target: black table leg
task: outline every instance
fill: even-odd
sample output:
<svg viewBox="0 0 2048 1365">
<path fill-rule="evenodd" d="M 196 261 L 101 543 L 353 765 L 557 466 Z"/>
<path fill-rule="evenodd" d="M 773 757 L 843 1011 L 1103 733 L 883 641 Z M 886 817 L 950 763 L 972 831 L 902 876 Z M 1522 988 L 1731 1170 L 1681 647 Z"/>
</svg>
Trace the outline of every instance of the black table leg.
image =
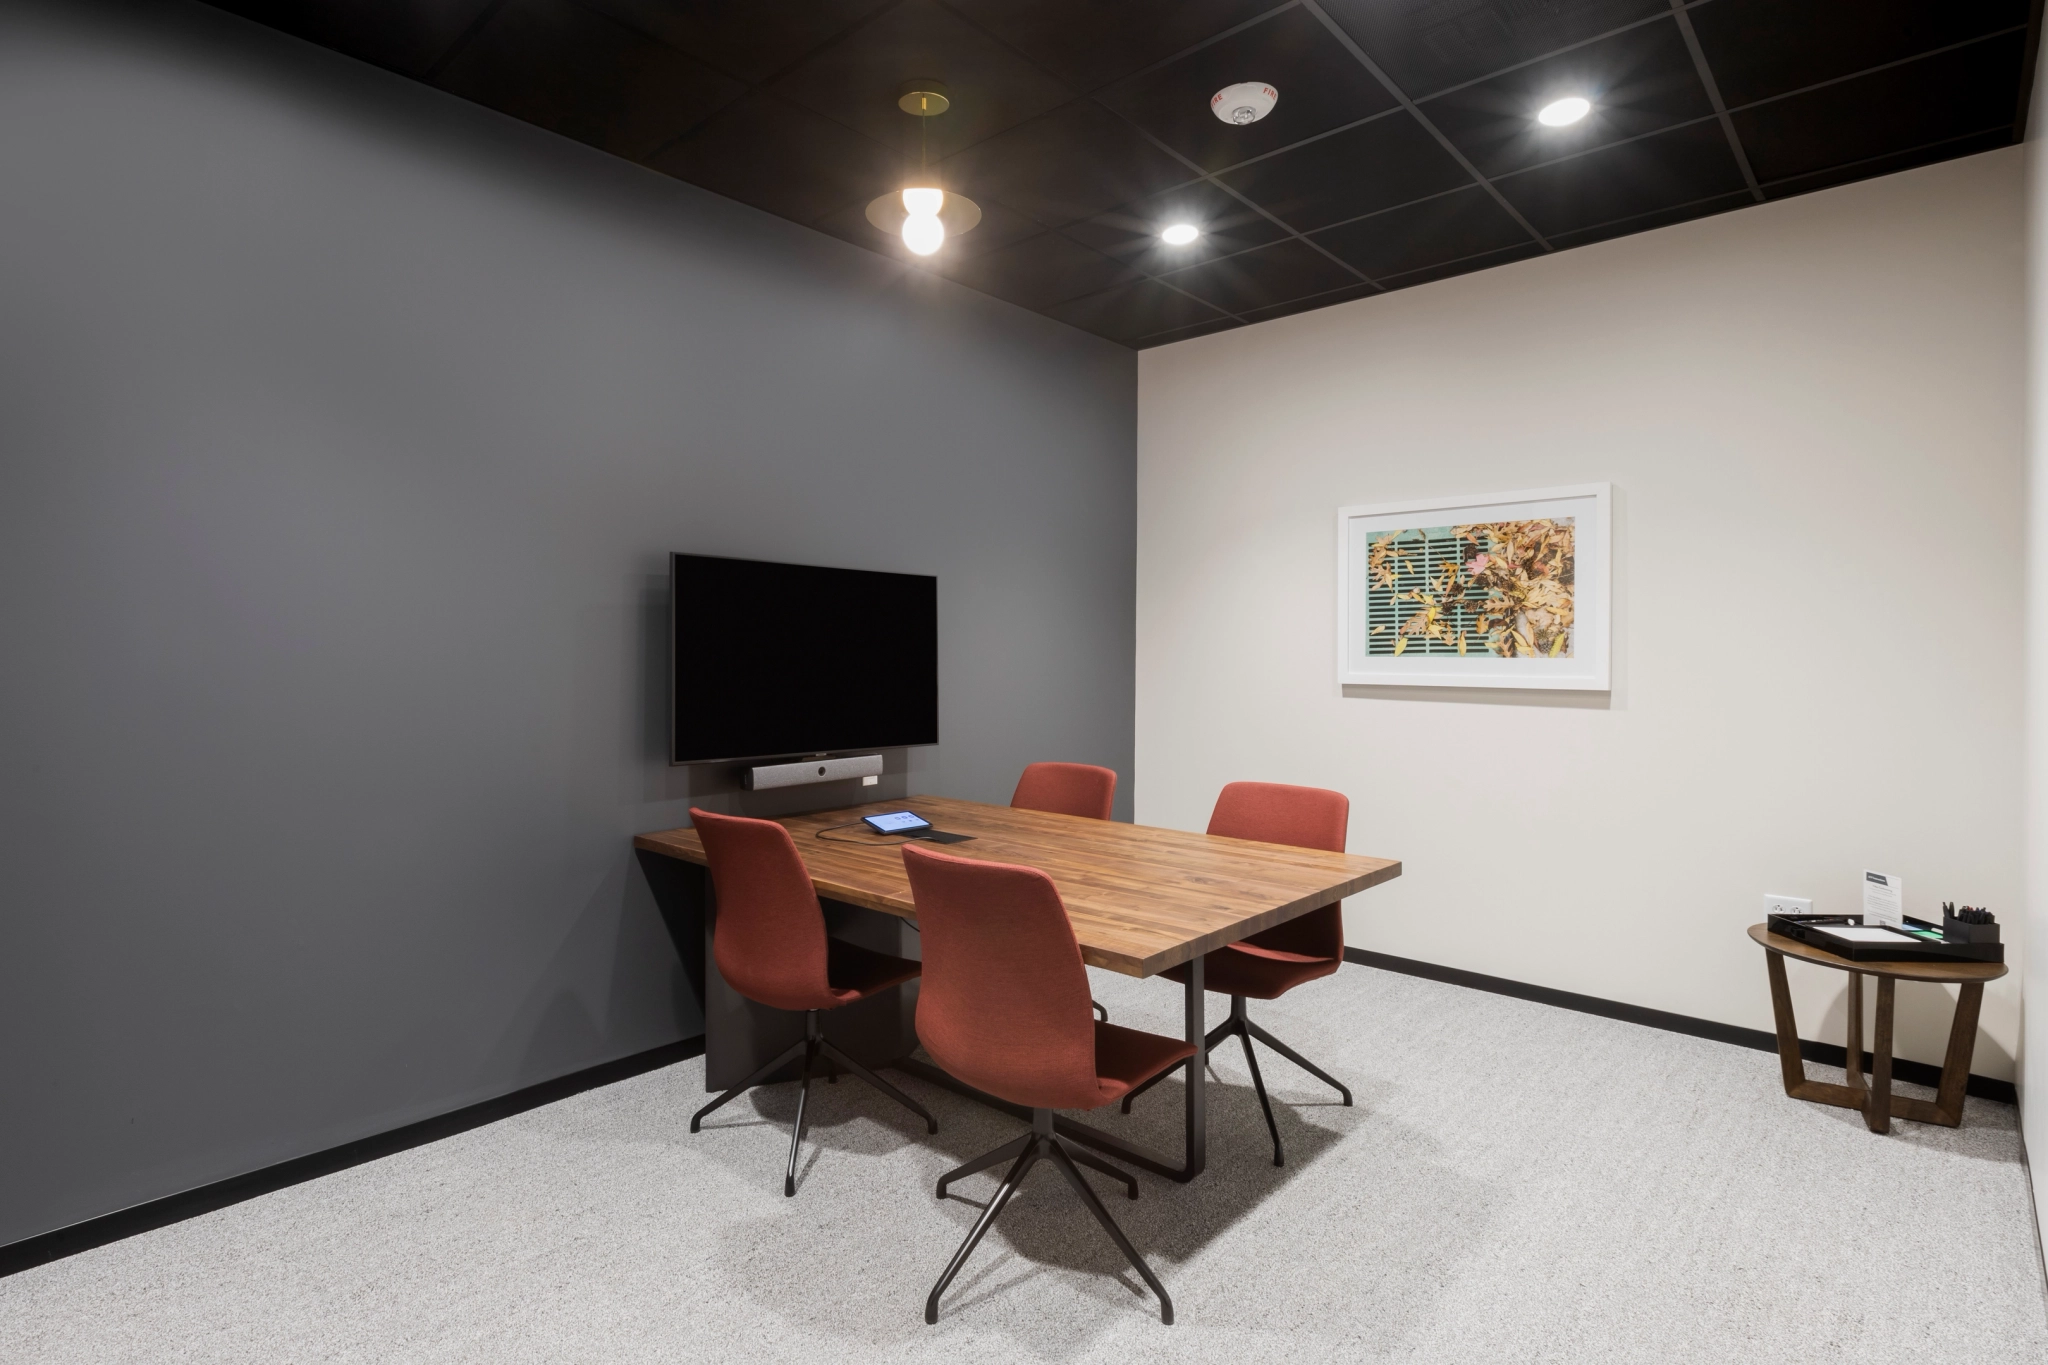
<svg viewBox="0 0 2048 1365">
<path fill-rule="evenodd" d="M 1191 959 L 1188 981 L 1185 987 L 1184 1010 L 1185 1038 L 1196 1049 L 1187 1064 L 1184 1152 L 1187 1179 L 1200 1173 L 1206 1165 L 1206 1103 L 1205 1088 L 1206 1066 L 1206 990 L 1203 956 Z"/>
</svg>

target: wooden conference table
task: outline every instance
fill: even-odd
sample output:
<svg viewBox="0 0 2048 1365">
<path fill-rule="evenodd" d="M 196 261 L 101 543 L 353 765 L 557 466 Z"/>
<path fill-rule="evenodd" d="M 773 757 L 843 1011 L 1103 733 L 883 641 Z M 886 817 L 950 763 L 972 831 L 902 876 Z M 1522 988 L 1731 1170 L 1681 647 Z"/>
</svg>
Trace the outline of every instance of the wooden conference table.
<svg viewBox="0 0 2048 1365">
<path fill-rule="evenodd" d="M 842 906 L 913 922 L 915 909 L 897 838 L 873 835 L 857 822 L 863 814 L 910 808 L 944 832 L 971 835 L 971 841 L 942 846 L 956 856 L 1028 865 L 1046 871 L 1060 891 L 1086 963 L 1134 977 L 1149 977 L 1185 962 L 1194 966 L 1184 992 L 1184 1038 L 1197 1049 L 1185 1085 L 1185 1150 L 1179 1162 L 1068 1118 L 1056 1120 L 1060 1133 L 1156 1173 L 1185 1182 L 1205 1168 L 1204 1037 L 1206 1032 L 1202 958 L 1207 952 L 1399 876 L 1400 862 L 989 805 L 943 797 L 919 797 L 783 818 L 826 906 L 831 931 L 841 934 L 850 921 Z M 720 1088 L 774 1057 L 787 1044 L 768 1036 L 721 980 L 709 951 L 705 953 L 707 1089 Z M 897 1032 L 882 1040 L 880 1061 L 1005 1109 L 1015 1109 L 908 1055 L 916 1045 L 907 1000 L 896 1009 Z M 696 831 L 682 828 L 637 836 L 636 849 L 702 866 L 706 859 Z M 917 957 L 914 936 L 904 932 L 900 951 Z M 706 885 L 706 935 L 715 913 Z M 843 934 L 886 949 L 869 935 Z"/>
</svg>

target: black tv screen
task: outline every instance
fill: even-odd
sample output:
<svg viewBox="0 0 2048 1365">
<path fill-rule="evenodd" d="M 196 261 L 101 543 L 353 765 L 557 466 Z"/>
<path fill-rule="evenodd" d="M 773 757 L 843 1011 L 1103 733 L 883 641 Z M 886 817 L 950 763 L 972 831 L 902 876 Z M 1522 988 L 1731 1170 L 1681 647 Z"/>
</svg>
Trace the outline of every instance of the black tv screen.
<svg viewBox="0 0 2048 1365">
<path fill-rule="evenodd" d="M 776 758 L 928 744 L 938 741 L 936 577 L 676 554 L 671 556 L 672 763 Z"/>
</svg>

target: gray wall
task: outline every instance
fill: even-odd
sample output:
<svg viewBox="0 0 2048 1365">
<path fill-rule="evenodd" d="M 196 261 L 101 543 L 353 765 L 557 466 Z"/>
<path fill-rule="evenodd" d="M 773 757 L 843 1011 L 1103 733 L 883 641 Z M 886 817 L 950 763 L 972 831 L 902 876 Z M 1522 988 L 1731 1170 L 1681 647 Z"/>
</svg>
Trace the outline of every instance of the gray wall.
<svg viewBox="0 0 2048 1365">
<path fill-rule="evenodd" d="M 1003 801 L 1024 762 L 1051 756 L 1131 767 L 1135 378 L 1131 352 L 197 5 L 0 7 L 0 1022 L 0 1243 L 385 1129 L 698 1032 L 697 1004 L 628 843 L 633 832 L 682 824 L 689 800 L 727 800 L 723 776 L 665 767 L 665 556 L 672 548 L 939 575 L 944 743 L 892 756 L 890 787 Z"/>
</svg>

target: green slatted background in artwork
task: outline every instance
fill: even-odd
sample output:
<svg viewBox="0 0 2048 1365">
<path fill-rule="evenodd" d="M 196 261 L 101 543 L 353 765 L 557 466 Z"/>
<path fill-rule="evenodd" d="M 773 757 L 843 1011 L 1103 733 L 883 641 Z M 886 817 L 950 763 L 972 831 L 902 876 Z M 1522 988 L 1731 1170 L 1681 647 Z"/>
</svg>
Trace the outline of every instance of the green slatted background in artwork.
<svg viewBox="0 0 2048 1365">
<path fill-rule="evenodd" d="M 1368 536 L 1369 547 L 1390 537 L 1404 553 L 1391 586 L 1367 580 L 1367 655 L 1393 656 L 1398 627 L 1426 607 L 1416 599 L 1418 594 L 1438 595 L 1446 564 L 1462 564 L 1466 545 L 1455 536 L 1455 527 L 1417 528 Z M 1446 615 L 1448 640 L 1411 635 L 1403 655 L 1457 655 L 1456 636 L 1461 630 L 1467 634 L 1467 651 L 1472 654 L 1486 653 L 1484 639 L 1478 635 L 1475 616 L 1461 607 Z"/>
</svg>

